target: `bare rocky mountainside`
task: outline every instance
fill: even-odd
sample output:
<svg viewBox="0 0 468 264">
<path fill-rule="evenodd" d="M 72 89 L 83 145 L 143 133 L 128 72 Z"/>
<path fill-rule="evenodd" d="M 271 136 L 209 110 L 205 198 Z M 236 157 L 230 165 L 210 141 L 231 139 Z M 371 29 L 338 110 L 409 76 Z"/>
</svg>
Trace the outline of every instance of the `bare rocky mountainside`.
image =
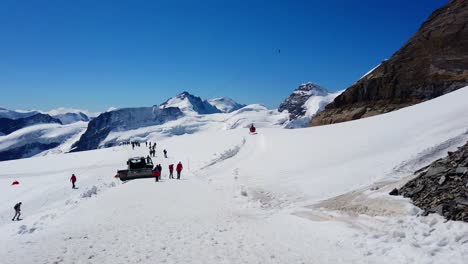
<svg viewBox="0 0 468 264">
<path fill-rule="evenodd" d="M 467 85 L 468 81 L 468 1 L 464 0 L 453 0 L 433 13 L 410 40 L 388 60 L 384 62 L 349 88 L 339 96 L 320 113 L 313 118 L 310 125 L 315 126 L 336 123 L 358 119 L 388 112 L 434 98 Z"/>
</svg>

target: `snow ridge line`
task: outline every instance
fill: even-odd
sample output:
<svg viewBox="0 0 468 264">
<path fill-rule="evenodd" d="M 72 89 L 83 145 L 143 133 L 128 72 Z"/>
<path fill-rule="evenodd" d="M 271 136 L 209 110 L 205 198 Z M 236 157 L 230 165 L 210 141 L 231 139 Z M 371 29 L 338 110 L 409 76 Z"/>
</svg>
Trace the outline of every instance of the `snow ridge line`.
<svg viewBox="0 0 468 264">
<path fill-rule="evenodd" d="M 393 168 L 392 172 L 389 174 L 396 175 L 400 175 L 402 174 L 406 175 L 411 174 L 415 171 L 429 164 L 435 160 L 442 157 L 446 155 L 447 151 L 458 146 L 464 145 L 467 140 L 468 142 L 468 129 L 465 132 L 459 135 L 444 141 L 431 147 L 424 150 L 416 155 L 415 157 L 401 163 Z"/>
<path fill-rule="evenodd" d="M 209 163 L 204 166 L 199 169 L 202 170 L 224 161 L 233 157 L 237 155 L 243 146 L 245 145 L 246 141 L 245 137 L 244 136 L 240 144 L 236 145 L 232 148 L 226 150 L 220 154 L 215 158 L 209 162 Z"/>
</svg>

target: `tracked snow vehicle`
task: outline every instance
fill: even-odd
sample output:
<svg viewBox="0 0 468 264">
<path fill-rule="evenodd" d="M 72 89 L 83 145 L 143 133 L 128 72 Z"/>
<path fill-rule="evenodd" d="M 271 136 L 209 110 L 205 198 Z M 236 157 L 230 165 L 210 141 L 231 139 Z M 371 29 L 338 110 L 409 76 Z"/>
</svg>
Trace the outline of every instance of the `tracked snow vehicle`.
<svg viewBox="0 0 468 264">
<path fill-rule="evenodd" d="M 136 157 L 128 159 L 127 163 L 127 167 L 129 167 L 125 170 L 118 170 L 117 173 L 116 177 L 120 178 L 120 180 L 124 181 L 133 179 L 144 178 L 151 178 L 153 177 L 153 173 L 152 171 L 153 167 L 153 163 L 150 157 Z"/>
</svg>

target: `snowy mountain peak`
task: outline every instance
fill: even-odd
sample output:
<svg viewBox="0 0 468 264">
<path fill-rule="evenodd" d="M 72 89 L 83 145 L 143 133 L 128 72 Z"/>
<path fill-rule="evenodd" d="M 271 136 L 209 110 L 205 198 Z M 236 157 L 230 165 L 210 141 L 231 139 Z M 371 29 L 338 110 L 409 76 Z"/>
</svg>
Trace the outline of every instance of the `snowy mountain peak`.
<svg viewBox="0 0 468 264">
<path fill-rule="evenodd" d="M 295 94 L 302 96 L 314 96 L 312 95 L 319 96 L 323 96 L 328 94 L 329 92 L 328 90 L 324 88 L 317 84 L 311 82 L 305 83 L 302 84 L 292 92 Z"/>
<path fill-rule="evenodd" d="M 176 107 L 186 114 L 190 113 L 205 114 L 209 114 L 218 113 L 222 112 L 219 109 L 212 105 L 206 100 L 200 98 L 200 97 L 193 95 L 186 91 L 185 91 L 174 97 L 169 99 L 165 102 L 160 105 L 161 110 L 162 109 L 170 107 Z"/>
<path fill-rule="evenodd" d="M 225 113 L 229 113 L 237 110 L 245 106 L 244 104 L 240 104 L 233 100 L 233 99 L 226 97 L 218 97 L 220 98 L 209 99 L 208 102 L 215 107 L 221 111 Z"/>
<path fill-rule="evenodd" d="M 285 111 L 289 112 L 290 124 L 286 127 L 290 128 L 301 127 L 305 127 L 314 115 L 323 110 L 326 105 L 333 101 L 335 97 L 339 95 L 342 91 L 331 93 L 326 89 L 312 82 L 307 82 L 309 83 L 302 84 L 292 92 L 292 94 L 279 106 L 278 111 L 282 112 Z"/>
</svg>

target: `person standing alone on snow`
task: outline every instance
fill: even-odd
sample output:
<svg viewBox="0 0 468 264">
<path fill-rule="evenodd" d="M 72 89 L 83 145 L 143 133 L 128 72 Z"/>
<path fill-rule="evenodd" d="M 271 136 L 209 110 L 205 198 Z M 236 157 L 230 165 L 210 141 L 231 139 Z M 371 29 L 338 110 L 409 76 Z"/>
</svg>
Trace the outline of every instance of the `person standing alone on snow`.
<svg viewBox="0 0 468 264">
<path fill-rule="evenodd" d="M 155 177 L 155 181 L 158 182 L 160 180 L 162 167 L 160 165 L 156 165 L 154 169 L 153 170 L 153 176 Z"/>
<path fill-rule="evenodd" d="M 169 179 L 174 179 L 173 175 L 174 165 L 175 164 L 170 164 L 169 167 Z"/>
<path fill-rule="evenodd" d="M 181 172 L 183 170 L 183 166 L 182 166 L 181 162 L 179 162 L 176 167 L 177 175 L 177 179 L 180 180 Z"/>
<path fill-rule="evenodd" d="M 18 203 L 14 206 L 15 212 L 15 214 L 12 220 L 13 221 L 15 221 L 15 217 L 17 221 L 21 220 L 19 218 L 21 214 L 21 212 L 20 214 L 22 202 L 20 202 Z"/>
<path fill-rule="evenodd" d="M 167 157 L 167 150 L 165 149 L 163 150 L 164 156 L 166 159 Z"/>
<path fill-rule="evenodd" d="M 70 180 L 72 183 L 72 189 L 76 189 L 75 184 L 75 183 L 77 179 L 75 175 L 73 173 L 70 179 Z"/>
</svg>

